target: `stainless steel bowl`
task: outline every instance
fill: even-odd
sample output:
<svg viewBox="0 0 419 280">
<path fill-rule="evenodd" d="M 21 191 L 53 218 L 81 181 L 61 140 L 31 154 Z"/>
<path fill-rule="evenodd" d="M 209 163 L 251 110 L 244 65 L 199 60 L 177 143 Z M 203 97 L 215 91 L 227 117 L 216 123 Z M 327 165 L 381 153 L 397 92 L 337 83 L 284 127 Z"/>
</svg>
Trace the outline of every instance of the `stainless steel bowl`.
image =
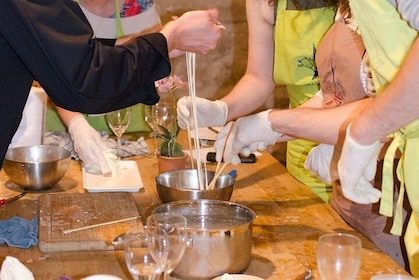
<svg viewBox="0 0 419 280">
<path fill-rule="evenodd" d="M 44 190 L 50 188 L 64 176 L 69 166 L 71 153 L 67 150 L 63 148 L 43 145 L 36 145 L 38 146 L 17 147 L 8 149 L 4 159 L 3 167 L 6 173 L 12 181 L 26 190 L 34 190 L 32 191 Z"/>
<path fill-rule="evenodd" d="M 171 171 L 159 174 L 155 179 L 157 191 L 162 202 L 165 203 L 181 200 L 202 199 L 209 199 L 229 201 L 233 192 L 235 178 L 226 174 L 221 174 L 217 179 L 214 188 L 209 190 L 199 190 L 198 171 L 195 169 L 184 169 L 182 170 Z M 215 172 L 211 171 L 207 171 L 207 181 L 210 182 L 214 178 Z M 205 171 L 201 171 L 201 176 L 202 182 L 206 182 Z"/>
<path fill-rule="evenodd" d="M 173 272 L 173 275 L 181 279 L 212 279 L 217 276 L 227 273 L 239 273 L 244 271 L 249 265 L 251 261 L 252 237 L 252 223 L 256 216 L 255 212 L 249 208 L 235 203 L 225 201 L 213 200 L 188 200 L 186 201 L 178 201 L 164 204 L 156 208 L 152 213 L 163 213 L 168 212 L 185 216 L 188 224 L 187 228 L 189 235 L 189 243 L 182 259 Z"/>
</svg>

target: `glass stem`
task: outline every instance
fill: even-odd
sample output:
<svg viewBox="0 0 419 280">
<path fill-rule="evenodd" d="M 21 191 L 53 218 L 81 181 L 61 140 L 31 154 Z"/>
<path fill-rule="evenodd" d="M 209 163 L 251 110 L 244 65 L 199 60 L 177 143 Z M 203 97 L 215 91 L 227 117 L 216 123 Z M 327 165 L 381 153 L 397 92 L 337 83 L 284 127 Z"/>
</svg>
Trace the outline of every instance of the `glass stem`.
<svg viewBox="0 0 419 280">
<path fill-rule="evenodd" d="M 164 280 L 169 280 L 172 278 L 170 276 L 171 270 L 167 269 L 164 271 Z"/>
<path fill-rule="evenodd" d="M 121 160 L 121 155 L 120 151 L 121 149 L 121 136 L 117 136 L 117 159 L 120 160 Z"/>
</svg>

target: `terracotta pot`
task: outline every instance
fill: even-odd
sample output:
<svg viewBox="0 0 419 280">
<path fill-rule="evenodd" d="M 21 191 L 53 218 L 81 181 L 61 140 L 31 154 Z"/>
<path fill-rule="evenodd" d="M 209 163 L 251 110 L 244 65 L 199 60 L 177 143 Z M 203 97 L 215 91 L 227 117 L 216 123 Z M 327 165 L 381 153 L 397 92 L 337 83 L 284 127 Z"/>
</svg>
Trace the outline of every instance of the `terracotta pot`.
<svg viewBox="0 0 419 280">
<path fill-rule="evenodd" d="M 162 173 L 175 170 L 184 169 L 186 168 L 186 160 L 188 155 L 184 153 L 184 156 L 180 157 L 173 157 L 159 156 L 158 159 L 158 163 L 159 173 Z"/>
</svg>

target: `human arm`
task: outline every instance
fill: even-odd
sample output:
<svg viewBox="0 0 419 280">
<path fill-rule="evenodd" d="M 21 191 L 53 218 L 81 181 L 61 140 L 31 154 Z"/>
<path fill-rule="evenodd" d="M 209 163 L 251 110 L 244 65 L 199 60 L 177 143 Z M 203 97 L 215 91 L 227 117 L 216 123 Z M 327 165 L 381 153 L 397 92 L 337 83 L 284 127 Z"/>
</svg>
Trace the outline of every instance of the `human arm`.
<svg viewBox="0 0 419 280">
<path fill-rule="evenodd" d="M 368 171 L 368 167 L 374 162 L 378 155 L 377 146 L 381 145 L 380 141 L 384 140 L 389 133 L 396 131 L 419 117 L 417 109 L 419 104 L 419 99 L 417 92 L 419 89 L 419 82 L 415 74 L 419 65 L 419 41 L 416 39 L 406 57 L 394 79 L 388 85 L 379 96 L 375 98 L 370 107 L 355 118 L 346 133 L 346 137 L 338 167 L 340 180 L 342 185 L 342 189 L 346 189 L 351 194 L 355 194 L 359 193 L 359 187 L 362 186 L 360 179 Z M 362 201 L 356 197 L 347 196 L 348 198 L 361 203 L 368 203 L 368 201 Z"/>
<path fill-rule="evenodd" d="M 239 117 L 253 112 L 264 104 L 271 94 L 275 86 L 272 76 L 273 75 L 274 49 L 273 33 L 274 31 L 274 6 L 267 4 L 268 1 L 250 0 L 246 0 L 246 12 L 248 27 L 248 52 L 246 72 L 229 94 L 220 99 L 228 105 L 228 114 L 227 121 L 233 120 Z"/>
<path fill-rule="evenodd" d="M 374 99 L 374 101 L 368 109 L 356 117 L 351 126 L 351 135 L 354 140 L 360 144 L 365 145 L 373 144 L 374 142 L 385 138 L 388 134 L 397 130 L 419 117 L 419 112 L 417 109 L 419 105 L 419 96 L 417 93 L 419 89 L 419 81 L 416 74 L 419 64 L 419 41 L 417 38 L 394 79 L 382 93 Z"/>
<path fill-rule="evenodd" d="M 267 145 L 299 138 L 335 145 L 341 143 L 341 138 L 344 133 L 347 124 L 356 114 L 364 109 L 371 102 L 370 98 L 352 102 L 338 107 L 330 108 L 326 108 L 322 100 L 317 94 L 303 105 L 297 108 L 284 110 L 278 109 L 269 110 L 250 116 L 239 118 L 233 128 L 227 126 L 219 133 L 215 145 L 218 159 L 224 157 L 236 164 L 239 152 L 244 154 L 258 150 L 263 150 Z"/>
<path fill-rule="evenodd" d="M 100 113 L 132 105 L 140 102 L 149 104 L 157 102 L 158 96 L 153 82 L 168 75 L 170 71 L 168 52 L 172 48 L 203 53 L 214 45 L 214 41 L 208 41 L 208 37 L 218 39 L 221 33 L 216 24 L 188 15 L 170 23 L 158 33 L 141 36 L 128 45 L 114 47 L 103 45 L 92 38 L 92 30 L 76 2 L 60 0 L 40 3 L 34 0 L 0 1 L 0 28 L 1 40 L 8 43 L 28 71 L 44 88 L 55 104 L 71 110 L 93 113 Z M 205 11 L 199 11 L 201 18 L 213 18 Z M 186 46 L 182 38 L 203 39 L 189 42 Z"/>
<path fill-rule="evenodd" d="M 201 98 L 197 98 L 196 106 L 199 126 L 222 126 L 228 121 L 250 113 L 254 111 L 264 104 L 269 97 L 273 90 L 275 85 L 272 78 L 273 58 L 273 35 L 274 13 L 273 6 L 269 6 L 267 1 L 246 0 L 246 9 L 248 25 L 248 35 L 249 33 L 247 67 L 246 72 L 231 92 L 217 102 L 208 100 Z M 186 130 L 186 123 L 190 121 L 191 110 L 191 103 L 189 98 L 182 98 L 178 103 L 178 118 L 180 127 Z"/>
<path fill-rule="evenodd" d="M 269 116 L 272 127 L 278 132 L 289 137 L 305 139 L 322 143 L 334 145 L 341 145 L 347 124 L 357 115 L 370 105 L 372 98 L 366 98 L 364 99 L 348 103 L 341 106 L 331 108 L 308 106 L 305 104 L 297 108 L 285 110 L 272 110 Z M 313 97 L 307 102 L 320 102 Z"/>
</svg>

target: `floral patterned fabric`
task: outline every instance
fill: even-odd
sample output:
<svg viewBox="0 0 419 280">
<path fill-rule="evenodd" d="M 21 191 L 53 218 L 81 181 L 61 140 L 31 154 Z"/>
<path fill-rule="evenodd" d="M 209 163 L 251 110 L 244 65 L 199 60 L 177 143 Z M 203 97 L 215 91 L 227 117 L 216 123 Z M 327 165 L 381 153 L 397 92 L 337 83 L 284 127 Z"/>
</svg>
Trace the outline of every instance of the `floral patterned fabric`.
<svg viewBox="0 0 419 280">
<path fill-rule="evenodd" d="M 121 18 L 133 16 L 139 14 L 148 10 L 153 4 L 153 0 L 125 0 L 124 4 L 120 10 L 120 14 Z M 116 15 L 112 16 L 115 17 L 115 16 Z"/>
</svg>

